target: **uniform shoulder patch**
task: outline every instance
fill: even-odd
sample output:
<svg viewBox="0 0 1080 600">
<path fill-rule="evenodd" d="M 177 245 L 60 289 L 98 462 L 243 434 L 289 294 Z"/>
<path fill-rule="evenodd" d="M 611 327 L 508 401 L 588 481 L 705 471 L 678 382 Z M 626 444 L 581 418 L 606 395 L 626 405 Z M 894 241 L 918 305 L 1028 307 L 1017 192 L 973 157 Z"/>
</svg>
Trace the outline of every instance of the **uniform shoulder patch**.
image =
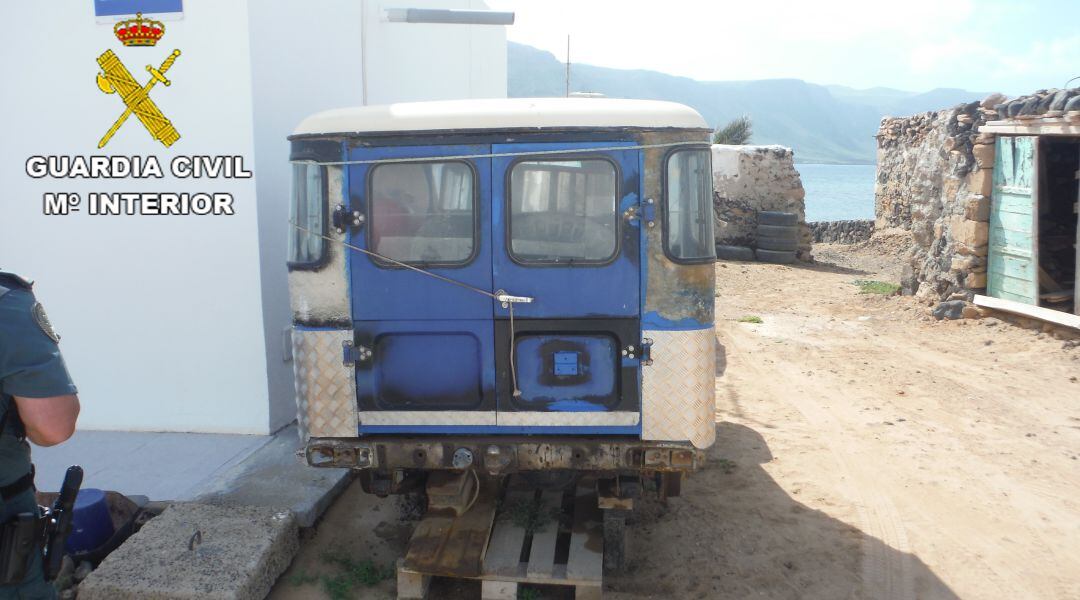
<svg viewBox="0 0 1080 600">
<path fill-rule="evenodd" d="M 41 330 L 51 339 L 55 342 L 59 342 L 60 336 L 55 331 L 46 313 L 44 308 L 40 302 L 35 302 L 32 308 L 32 313 L 34 320 Z"/>
</svg>

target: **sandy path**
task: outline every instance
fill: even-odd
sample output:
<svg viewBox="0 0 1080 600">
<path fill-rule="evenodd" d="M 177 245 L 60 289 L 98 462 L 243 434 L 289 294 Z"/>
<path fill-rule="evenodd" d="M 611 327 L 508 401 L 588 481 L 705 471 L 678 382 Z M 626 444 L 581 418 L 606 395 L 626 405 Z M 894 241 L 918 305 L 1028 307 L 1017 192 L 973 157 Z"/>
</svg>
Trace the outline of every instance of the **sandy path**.
<svg viewBox="0 0 1080 600">
<path fill-rule="evenodd" d="M 629 573 L 608 580 L 605 598 L 635 598 L 1080 598 L 1080 351 L 1048 336 L 990 320 L 934 323 L 908 298 L 860 295 L 852 279 L 898 280 L 888 256 L 815 246 L 815 255 L 837 264 L 806 268 L 747 263 L 718 264 L 717 444 L 710 450 L 710 465 L 684 483 L 682 498 L 642 506 L 631 527 Z M 290 574 L 321 570 L 319 556 L 328 549 L 385 563 L 402 550 L 410 525 L 400 522 L 394 500 L 376 500 L 353 489 L 333 507 L 314 538 L 306 543 Z M 317 587 L 280 585 L 271 598 L 321 598 Z M 435 590 L 434 598 L 478 598 L 474 587 L 445 585 Z M 393 584 L 387 581 L 362 597 L 392 596 Z M 763 324 L 738 323 L 746 315 L 761 316 Z M 543 598 L 565 597 L 545 590 Z"/>
<path fill-rule="evenodd" d="M 838 573 L 838 565 L 817 574 L 823 579 L 849 578 L 853 584 L 839 596 L 812 577 L 803 590 L 806 597 L 925 598 L 1080 598 L 1080 462 L 1080 359 L 1080 351 L 1065 348 L 1061 341 L 990 320 L 937 323 L 923 319 L 923 309 L 906 299 L 860 295 L 851 280 L 882 275 L 828 267 L 810 269 L 754 264 L 718 266 L 718 338 L 725 351 L 726 371 L 718 380 L 718 419 L 758 432 L 774 458 L 760 467 L 794 501 L 858 529 L 859 545 L 850 549 L 859 568 Z M 783 516 L 776 510 L 764 512 L 754 527 L 771 528 Z M 761 325 L 735 322 L 740 316 L 761 315 Z M 821 489 L 813 498 L 799 491 L 808 482 Z M 782 597 L 787 594 L 774 582 L 765 595 Z M 724 441 L 712 454 L 737 451 Z M 802 554 L 818 552 L 812 544 Z M 706 492 L 694 486 L 689 494 Z"/>
</svg>

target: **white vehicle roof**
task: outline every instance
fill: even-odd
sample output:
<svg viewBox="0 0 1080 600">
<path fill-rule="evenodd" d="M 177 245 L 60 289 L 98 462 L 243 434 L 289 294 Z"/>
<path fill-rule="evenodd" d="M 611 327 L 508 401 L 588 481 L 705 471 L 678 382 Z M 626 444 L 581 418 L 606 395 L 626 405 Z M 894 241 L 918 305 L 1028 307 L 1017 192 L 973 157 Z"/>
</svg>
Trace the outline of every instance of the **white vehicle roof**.
<svg viewBox="0 0 1080 600">
<path fill-rule="evenodd" d="M 419 102 L 334 109 L 317 113 L 304 119 L 294 131 L 294 135 L 394 132 L 436 130 L 535 129 L 578 127 L 596 128 L 619 127 L 646 128 L 709 128 L 700 114 L 690 107 L 677 103 L 662 101 L 596 98 L 515 98 L 511 99 L 483 99 Z"/>
</svg>

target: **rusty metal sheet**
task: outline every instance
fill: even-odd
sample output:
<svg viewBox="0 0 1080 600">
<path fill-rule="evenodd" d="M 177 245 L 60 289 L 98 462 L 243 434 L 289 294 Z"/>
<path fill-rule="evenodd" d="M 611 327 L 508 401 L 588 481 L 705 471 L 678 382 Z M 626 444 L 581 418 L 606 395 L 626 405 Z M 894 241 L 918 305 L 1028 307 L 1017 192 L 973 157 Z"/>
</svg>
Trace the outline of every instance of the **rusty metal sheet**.
<svg viewBox="0 0 1080 600">
<path fill-rule="evenodd" d="M 482 571 L 482 561 L 494 520 L 498 487 L 494 480 L 481 481 L 479 495 L 475 503 L 464 515 L 457 517 L 453 509 L 429 510 L 417 527 L 410 541 L 404 564 L 406 569 L 431 575 L 458 577 L 479 577 Z"/>
</svg>

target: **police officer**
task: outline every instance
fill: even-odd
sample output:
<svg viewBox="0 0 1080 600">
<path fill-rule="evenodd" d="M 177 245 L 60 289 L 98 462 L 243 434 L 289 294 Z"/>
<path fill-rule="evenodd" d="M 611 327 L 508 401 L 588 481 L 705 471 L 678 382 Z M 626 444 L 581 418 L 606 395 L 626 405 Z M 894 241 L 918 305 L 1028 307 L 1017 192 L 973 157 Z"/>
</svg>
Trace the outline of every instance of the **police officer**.
<svg viewBox="0 0 1080 600">
<path fill-rule="evenodd" d="M 0 500 L 0 525 L 11 522 L 19 513 L 37 512 L 28 439 L 39 446 L 53 446 L 66 440 L 73 434 L 79 411 L 77 391 L 71 380 L 58 347 L 59 336 L 54 331 L 41 304 L 36 301 L 30 283 L 18 276 L 0 271 Z M 53 599 L 56 595 L 53 586 L 43 578 L 39 547 L 22 581 L 0 582 L 0 599 Z"/>
</svg>

